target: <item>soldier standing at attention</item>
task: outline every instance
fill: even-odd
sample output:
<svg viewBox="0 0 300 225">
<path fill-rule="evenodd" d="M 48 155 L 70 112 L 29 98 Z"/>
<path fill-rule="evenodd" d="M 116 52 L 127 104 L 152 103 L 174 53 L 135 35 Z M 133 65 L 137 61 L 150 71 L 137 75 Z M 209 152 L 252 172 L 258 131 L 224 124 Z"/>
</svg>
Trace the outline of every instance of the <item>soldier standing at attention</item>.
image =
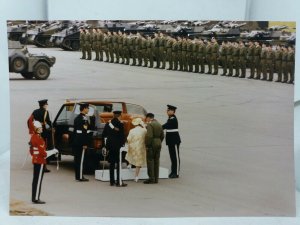
<svg viewBox="0 0 300 225">
<path fill-rule="evenodd" d="M 208 72 L 205 74 L 211 74 L 212 72 L 212 58 L 211 60 L 212 54 L 212 46 L 210 42 L 211 41 L 207 41 L 206 50 L 206 60 L 208 67 Z"/>
<path fill-rule="evenodd" d="M 175 112 L 177 108 L 177 107 L 171 105 L 167 105 L 168 109 L 167 110 L 168 119 L 166 123 L 162 126 L 165 131 L 166 129 L 166 145 L 168 146 L 171 162 L 171 173 L 169 174 L 169 178 L 179 178 L 180 164 L 179 148 L 181 141 L 178 129 L 178 121 L 176 115 L 175 117 Z"/>
<path fill-rule="evenodd" d="M 172 66 L 173 65 L 172 58 L 172 49 L 173 41 L 171 37 L 169 35 L 166 39 L 166 62 L 167 60 L 169 64 L 169 68 L 168 66 L 167 70 L 171 70 L 173 69 Z"/>
<path fill-rule="evenodd" d="M 74 157 L 74 159 L 75 177 L 76 181 L 82 182 L 89 181 L 89 180 L 83 177 L 84 163 L 83 165 L 84 160 L 85 152 L 89 143 L 90 123 L 89 125 L 88 119 L 86 115 L 88 114 L 89 110 L 89 104 L 85 103 L 81 103 L 80 106 L 80 113 L 74 120 L 74 137 L 72 145 Z"/>
<path fill-rule="evenodd" d="M 225 41 L 223 41 L 221 47 L 221 53 L 220 51 L 222 65 L 223 69 L 223 74 L 222 72 L 221 76 L 226 76 L 227 72 L 227 49 L 228 49 Z"/>
<path fill-rule="evenodd" d="M 121 121 L 121 111 L 113 111 L 113 118 L 111 121 L 107 122 L 105 126 L 103 131 L 102 136 L 105 141 L 106 138 L 105 145 L 107 150 L 109 151 L 108 160 L 110 164 L 110 169 L 109 167 L 110 175 L 110 186 L 124 187 L 128 185 L 121 180 L 120 173 L 121 168 L 120 159 L 120 149 L 125 143 L 124 126 L 122 122 Z M 117 182 L 115 182 L 115 177 L 114 172 L 115 168 L 115 164 L 117 164 Z"/>
<path fill-rule="evenodd" d="M 156 60 L 156 64 L 155 68 L 160 68 L 160 60 L 159 45 L 159 37 L 158 33 L 155 33 L 154 36 L 155 36 L 153 40 L 154 44 L 155 51 L 154 55 Z"/>
<path fill-rule="evenodd" d="M 177 43 L 178 47 L 177 54 L 178 62 L 179 66 L 178 70 L 183 71 L 183 66 L 182 51 L 182 39 L 179 35 L 177 38 Z"/>
<path fill-rule="evenodd" d="M 200 73 L 204 74 L 205 72 L 205 60 L 206 48 L 202 39 L 200 39 L 198 55 L 199 55 L 199 62 L 201 70 Z"/>
<path fill-rule="evenodd" d="M 142 37 L 140 33 L 138 31 L 136 41 L 136 50 L 137 62 L 137 66 L 142 66 L 142 57 L 143 59 L 142 54 Z"/>
<path fill-rule="evenodd" d="M 195 68 L 194 73 L 199 73 L 199 53 L 198 55 L 199 51 L 199 45 L 200 47 L 199 40 L 197 39 L 194 40 L 193 51 L 193 56 Z"/>
<path fill-rule="evenodd" d="M 254 50 L 255 46 L 254 46 L 252 41 L 249 42 L 247 57 L 248 55 L 248 59 L 250 70 L 250 77 L 249 75 L 248 79 L 252 79 L 254 78 L 255 70 L 254 52 Z"/>
<path fill-rule="evenodd" d="M 183 37 L 182 44 L 182 57 L 183 71 L 188 71 L 188 67 L 187 56 L 187 41 L 186 37 Z"/>
<path fill-rule="evenodd" d="M 267 80 L 269 81 L 273 81 L 274 64 L 274 61 L 275 57 L 274 53 L 272 49 L 272 46 L 269 45 L 267 48 L 266 57 L 266 66 L 268 73 L 269 71 L 269 76 Z"/>
<path fill-rule="evenodd" d="M 288 52 L 286 47 L 284 45 L 282 48 L 282 70 L 283 76 L 282 83 L 286 83 L 288 80 L 287 62 Z"/>
<path fill-rule="evenodd" d="M 215 38 L 213 36 L 212 40 L 211 53 L 211 63 L 214 67 L 214 72 L 211 74 L 216 75 L 218 74 L 218 69 L 219 65 L 218 61 L 219 47 L 219 46 Z"/>
<path fill-rule="evenodd" d="M 262 48 L 260 58 L 260 62 L 261 66 L 260 64 L 261 70 L 263 75 L 261 80 L 267 80 L 267 64 L 266 66 L 267 60 L 267 48 L 265 44 L 262 44 Z"/>
<path fill-rule="evenodd" d="M 109 60 L 110 58 L 109 62 L 112 63 L 114 62 L 114 51 L 113 47 L 114 49 L 113 41 L 113 37 L 111 33 L 112 32 L 108 32 L 107 41 L 108 44 L 107 45 L 109 53 Z"/>
<path fill-rule="evenodd" d="M 234 42 L 233 51 L 233 56 L 232 54 L 233 59 L 233 63 L 235 71 L 235 75 L 234 73 L 233 77 L 239 77 L 240 73 L 239 72 L 239 47 L 237 42 Z"/>
<path fill-rule="evenodd" d="M 289 78 L 288 83 L 293 84 L 294 82 L 294 78 L 295 62 L 295 53 L 293 47 L 289 46 L 288 48 L 287 65 L 287 69 L 289 76 L 290 74 L 290 80 Z"/>
<path fill-rule="evenodd" d="M 142 61 L 144 61 L 143 66 L 144 67 L 148 67 L 148 63 L 147 48 L 147 40 L 143 35 L 142 38 L 142 47 L 141 51 L 142 57 Z"/>
<path fill-rule="evenodd" d="M 254 61 L 255 65 L 256 75 L 254 78 L 255 79 L 260 79 L 261 73 L 260 54 L 261 56 L 261 48 L 260 44 L 256 41 L 255 43 L 254 54 Z"/>
<path fill-rule="evenodd" d="M 239 47 L 240 49 L 240 58 L 239 62 L 240 60 L 241 75 L 238 77 L 242 78 L 245 78 L 246 76 L 246 68 L 247 54 L 247 50 L 243 42 L 244 41 L 240 41 Z"/>
<path fill-rule="evenodd" d="M 86 59 L 86 55 L 85 44 L 85 30 L 82 28 L 80 28 L 80 46 L 82 53 L 82 57 L 79 59 Z"/>
<path fill-rule="evenodd" d="M 105 33 L 104 32 L 103 39 L 103 49 L 105 53 L 105 58 L 106 56 L 105 62 L 109 62 L 110 59 L 109 54 L 108 42 L 109 40 L 108 35 Z"/>
<path fill-rule="evenodd" d="M 188 70 L 189 72 L 193 72 L 193 44 L 191 40 L 192 39 L 187 39 L 187 62 Z"/>
<path fill-rule="evenodd" d="M 95 57 L 94 61 L 99 61 L 99 55 L 98 42 L 97 44 L 98 40 L 97 40 L 98 38 L 97 31 L 95 28 L 91 31 L 93 32 L 91 36 L 92 42 L 92 48 L 95 52 Z"/>
<path fill-rule="evenodd" d="M 145 135 L 146 154 L 147 164 L 147 168 L 149 179 L 145 181 L 144 180 L 144 184 L 149 184 L 158 183 L 159 175 L 159 165 L 160 155 L 162 144 L 162 142 L 164 138 L 164 134 L 162 126 L 158 121 L 154 119 L 154 114 L 149 112 L 146 116 L 147 130 L 146 137 Z"/>
<path fill-rule="evenodd" d="M 160 57 L 162 64 L 161 69 L 165 69 L 166 59 L 166 39 L 165 35 L 161 32 L 160 34 L 159 43 L 159 49 Z"/>
<path fill-rule="evenodd" d="M 33 169 L 32 191 L 32 202 L 35 204 L 45 204 L 45 202 L 40 200 L 41 187 L 44 173 L 44 168 L 43 168 L 46 163 L 46 158 L 54 154 L 58 154 L 58 150 L 56 149 L 51 150 L 46 152 L 46 144 L 44 140 L 41 136 L 42 130 L 43 132 L 42 124 L 38 121 L 34 121 L 33 124 L 34 131 L 32 135 L 29 144 L 30 142 L 30 150 L 29 150 L 32 157 Z"/>
<path fill-rule="evenodd" d="M 123 40 L 123 35 L 121 31 L 118 31 L 118 39 L 117 37 L 118 43 L 118 47 L 119 57 L 117 58 L 117 62 L 121 64 L 124 64 L 125 60 L 124 62 L 124 55 Z"/>
<path fill-rule="evenodd" d="M 276 46 L 275 57 L 275 70 L 278 76 L 276 81 L 275 79 L 275 82 L 281 82 L 282 80 L 282 53 L 281 49 L 279 45 Z"/>
<path fill-rule="evenodd" d="M 89 30 L 87 30 L 85 37 L 85 44 L 87 55 L 88 56 L 87 60 L 91 60 L 91 55 L 92 55 L 91 51 L 92 45 L 92 38 L 91 34 Z"/>
<path fill-rule="evenodd" d="M 232 76 L 233 74 L 233 48 L 234 48 L 233 46 L 234 44 L 230 42 L 228 42 L 227 53 L 227 63 L 229 72 L 227 76 Z"/>
<path fill-rule="evenodd" d="M 102 61 L 103 61 L 103 55 L 104 47 L 103 49 L 104 41 L 104 37 L 103 33 L 101 29 L 97 29 L 97 41 L 99 53 L 99 60 Z"/>
<path fill-rule="evenodd" d="M 123 35 L 123 60 L 124 64 L 129 65 L 130 60 L 129 49 L 128 43 L 129 41 L 128 36 L 125 32 Z"/>
</svg>

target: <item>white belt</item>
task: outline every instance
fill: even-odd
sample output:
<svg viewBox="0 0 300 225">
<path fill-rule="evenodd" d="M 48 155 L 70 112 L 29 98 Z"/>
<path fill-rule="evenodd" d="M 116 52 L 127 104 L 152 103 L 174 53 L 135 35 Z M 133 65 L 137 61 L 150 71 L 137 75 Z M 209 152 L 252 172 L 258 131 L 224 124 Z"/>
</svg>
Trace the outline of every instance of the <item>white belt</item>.
<svg viewBox="0 0 300 225">
<path fill-rule="evenodd" d="M 166 132 L 178 132 L 180 130 L 176 129 L 170 129 L 166 130 Z"/>
<path fill-rule="evenodd" d="M 40 153 L 38 151 L 34 151 L 33 153 L 34 155 L 38 155 Z"/>
<path fill-rule="evenodd" d="M 83 133 L 82 130 L 76 130 L 76 133 Z M 91 130 L 87 130 L 87 134 L 88 133 L 94 132 Z"/>
<path fill-rule="evenodd" d="M 33 147 L 33 150 L 38 150 L 38 148 L 37 147 Z"/>
</svg>

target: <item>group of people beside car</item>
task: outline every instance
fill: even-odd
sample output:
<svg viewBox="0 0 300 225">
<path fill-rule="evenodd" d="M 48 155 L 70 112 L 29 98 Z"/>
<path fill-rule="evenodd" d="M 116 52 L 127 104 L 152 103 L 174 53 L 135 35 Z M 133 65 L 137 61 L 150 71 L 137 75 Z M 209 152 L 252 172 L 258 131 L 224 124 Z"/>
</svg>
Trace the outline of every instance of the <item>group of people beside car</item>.
<svg viewBox="0 0 300 225">
<path fill-rule="evenodd" d="M 130 130 L 126 139 L 124 132 L 124 126 L 121 120 L 122 111 L 113 111 L 113 118 L 106 123 L 102 135 L 105 146 L 108 152 L 109 169 L 111 186 L 123 187 L 128 186 L 122 180 L 121 173 L 121 163 L 120 159 L 122 150 L 127 142 L 128 146 L 126 157 L 130 167 L 135 166 L 135 182 L 138 182 L 140 169 L 142 167 L 147 166 L 148 179 L 143 182 L 145 184 L 154 184 L 158 183 L 159 175 L 159 164 L 162 142 L 166 137 L 166 145 L 168 146 L 171 162 L 171 171 L 169 178 L 179 178 L 180 165 L 179 148 L 181 141 L 178 129 L 178 121 L 175 114 L 177 107 L 171 105 L 167 105 L 167 111 L 168 119 L 166 123 L 162 125 L 155 119 L 155 115 L 151 113 L 146 114 L 145 122 L 140 118 L 136 118 L 131 121 L 135 128 Z M 47 108 L 48 106 L 47 98 L 39 101 L 40 108 L 34 111 L 30 116 L 27 122 L 30 136 L 31 135 L 29 143 L 30 147 L 29 151 L 32 157 L 32 162 L 34 166 L 33 170 L 32 193 L 32 202 L 36 204 L 44 204 L 45 202 L 40 200 L 41 187 L 46 165 L 46 159 L 51 156 L 58 154 L 58 150 L 54 148 L 53 139 L 53 130 L 52 125 Z M 75 180 L 79 182 L 85 182 L 89 180 L 83 176 L 85 153 L 88 147 L 88 138 L 89 134 L 92 130 L 87 115 L 89 111 L 89 103 L 79 103 L 80 107 L 80 112 L 74 120 L 74 136 L 72 145 L 74 157 Z M 115 168 L 117 176 L 115 180 Z M 166 129 L 166 135 L 163 133 Z"/>
</svg>

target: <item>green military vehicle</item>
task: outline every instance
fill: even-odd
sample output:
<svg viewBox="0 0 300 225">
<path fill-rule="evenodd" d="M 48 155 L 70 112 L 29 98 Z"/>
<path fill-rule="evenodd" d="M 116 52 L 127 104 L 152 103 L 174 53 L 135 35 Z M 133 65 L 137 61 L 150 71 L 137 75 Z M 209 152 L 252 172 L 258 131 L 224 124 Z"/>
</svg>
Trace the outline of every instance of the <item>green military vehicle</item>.
<svg viewBox="0 0 300 225">
<path fill-rule="evenodd" d="M 56 58 L 51 56 L 50 57 L 42 53 L 40 54 L 33 54 L 29 53 L 27 47 L 23 45 L 21 45 L 19 41 L 12 41 L 8 40 L 8 50 L 9 72 L 21 73 L 22 76 L 26 79 L 30 79 L 35 78 L 38 80 L 45 80 L 49 77 L 50 73 L 50 68 L 55 64 Z"/>
</svg>

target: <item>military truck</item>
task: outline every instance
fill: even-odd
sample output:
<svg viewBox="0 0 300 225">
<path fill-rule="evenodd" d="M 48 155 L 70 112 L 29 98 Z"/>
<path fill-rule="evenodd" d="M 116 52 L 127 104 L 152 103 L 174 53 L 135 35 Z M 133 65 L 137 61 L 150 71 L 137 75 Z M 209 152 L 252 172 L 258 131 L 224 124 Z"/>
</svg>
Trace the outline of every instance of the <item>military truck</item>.
<svg viewBox="0 0 300 225">
<path fill-rule="evenodd" d="M 40 54 L 33 54 L 29 53 L 27 47 L 23 45 L 18 41 L 14 41 L 8 40 L 8 50 L 9 72 L 20 73 L 26 79 L 30 79 L 34 78 L 38 80 L 45 80 L 49 77 L 50 73 L 50 68 L 55 64 L 56 58 L 54 57 L 50 57 L 42 53 Z"/>
</svg>

